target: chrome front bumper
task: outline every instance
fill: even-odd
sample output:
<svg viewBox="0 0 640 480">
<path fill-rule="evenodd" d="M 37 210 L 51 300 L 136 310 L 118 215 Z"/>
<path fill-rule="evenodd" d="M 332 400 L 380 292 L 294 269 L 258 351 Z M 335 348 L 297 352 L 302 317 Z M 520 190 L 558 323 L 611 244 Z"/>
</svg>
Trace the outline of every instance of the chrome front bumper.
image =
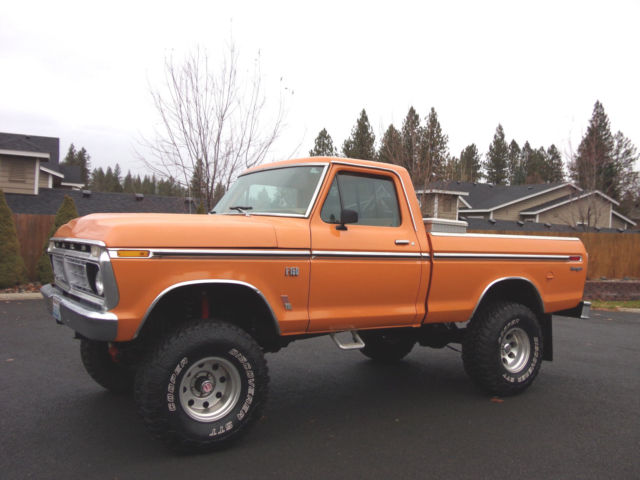
<svg viewBox="0 0 640 480">
<path fill-rule="evenodd" d="M 118 323 L 118 318 L 115 314 L 92 309 L 83 304 L 64 296 L 62 289 L 46 283 L 40 290 L 49 311 L 55 319 L 57 323 L 66 325 L 84 337 L 95 340 L 108 341 L 112 341 L 117 337 Z"/>
</svg>

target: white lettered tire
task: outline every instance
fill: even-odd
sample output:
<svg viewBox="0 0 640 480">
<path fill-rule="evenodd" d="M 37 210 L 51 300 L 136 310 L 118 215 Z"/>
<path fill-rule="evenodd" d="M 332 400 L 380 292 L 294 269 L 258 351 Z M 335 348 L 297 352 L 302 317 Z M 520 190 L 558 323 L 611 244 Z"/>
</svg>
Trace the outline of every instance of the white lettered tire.
<svg viewBox="0 0 640 480">
<path fill-rule="evenodd" d="M 250 335 L 235 325 L 219 320 L 201 320 L 184 324 L 163 340 L 141 365 L 137 372 L 135 382 L 135 398 L 138 409 L 150 431 L 158 438 L 174 449 L 182 451 L 205 451 L 225 446 L 244 434 L 250 426 L 258 420 L 267 397 L 268 383 L 268 373 L 265 359 L 260 347 Z"/>
<path fill-rule="evenodd" d="M 541 327 L 535 314 L 525 305 L 508 302 L 498 302 L 486 306 L 475 315 L 466 331 L 462 346 L 462 355 L 465 371 L 475 383 L 490 394 L 504 396 L 517 394 L 529 387 L 538 374 L 542 362 L 543 342 Z"/>
</svg>

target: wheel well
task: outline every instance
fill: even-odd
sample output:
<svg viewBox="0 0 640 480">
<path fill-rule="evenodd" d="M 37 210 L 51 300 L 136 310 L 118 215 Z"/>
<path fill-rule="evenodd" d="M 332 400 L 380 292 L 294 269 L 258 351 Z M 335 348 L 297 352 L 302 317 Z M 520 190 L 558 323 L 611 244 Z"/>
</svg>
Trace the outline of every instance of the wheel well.
<svg viewBox="0 0 640 480">
<path fill-rule="evenodd" d="M 489 287 L 484 293 L 473 314 L 482 308 L 487 304 L 502 300 L 507 300 L 522 304 L 530 308 L 538 317 L 544 313 L 544 306 L 539 293 L 536 288 L 530 281 L 523 279 L 504 279 L 496 282 Z"/>
<path fill-rule="evenodd" d="M 260 293 L 248 285 L 236 283 L 202 283 L 176 287 L 163 295 L 151 308 L 137 337 L 143 342 L 147 339 L 161 336 L 180 323 L 202 318 L 221 319 L 237 325 L 251 335 L 265 351 L 276 351 L 279 347 L 279 332 L 277 320 L 266 300 Z"/>
<path fill-rule="evenodd" d="M 531 309 L 538 319 L 543 333 L 543 360 L 553 360 L 552 328 L 551 315 L 544 314 L 544 305 L 538 290 L 529 280 L 518 278 L 500 280 L 492 284 L 485 292 L 473 313 L 472 317 L 485 306 L 498 301 L 509 301 L 519 303 L 526 306 Z"/>
</svg>

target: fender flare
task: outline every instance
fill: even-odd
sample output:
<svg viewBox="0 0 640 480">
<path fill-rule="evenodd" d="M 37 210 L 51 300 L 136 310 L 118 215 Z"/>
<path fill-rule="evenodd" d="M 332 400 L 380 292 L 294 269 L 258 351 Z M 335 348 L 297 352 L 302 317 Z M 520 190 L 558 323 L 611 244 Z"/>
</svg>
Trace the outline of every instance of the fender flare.
<svg viewBox="0 0 640 480">
<path fill-rule="evenodd" d="M 278 320 L 273 309 L 264 295 L 258 288 L 251 284 L 243 281 L 224 279 L 205 279 L 201 280 L 195 280 L 176 283 L 166 288 L 159 294 L 156 297 L 147 309 L 145 314 L 133 338 L 137 338 L 149 317 L 159 302 L 169 293 L 179 288 L 197 285 L 231 285 L 243 287 L 249 289 L 259 296 L 267 308 L 270 313 L 275 330 L 278 336 L 280 336 L 280 330 Z"/>
<path fill-rule="evenodd" d="M 523 277 L 502 277 L 494 280 L 486 286 L 484 290 L 480 296 L 468 320 L 471 320 L 489 292 L 490 292 L 492 288 L 502 283 L 509 281 L 523 281 L 529 284 L 535 293 L 538 305 L 542 314 L 544 314 L 545 310 L 544 301 L 543 301 L 538 289 L 534 283 L 527 278 Z"/>
</svg>

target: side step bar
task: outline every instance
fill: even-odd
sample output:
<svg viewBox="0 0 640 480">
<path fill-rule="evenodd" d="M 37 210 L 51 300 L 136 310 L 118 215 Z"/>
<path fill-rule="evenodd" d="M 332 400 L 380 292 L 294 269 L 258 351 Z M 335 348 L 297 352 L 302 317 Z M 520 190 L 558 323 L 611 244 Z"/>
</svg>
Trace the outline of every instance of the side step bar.
<svg viewBox="0 0 640 480">
<path fill-rule="evenodd" d="M 345 350 L 349 350 L 362 349 L 365 345 L 364 341 L 363 341 L 356 330 L 351 330 L 347 333 L 350 333 L 352 338 L 352 342 L 345 342 L 338 337 L 339 334 L 347 332 L 338 332 L 330 333 L 331 338 L 340 349 Z"/>
</svg>

